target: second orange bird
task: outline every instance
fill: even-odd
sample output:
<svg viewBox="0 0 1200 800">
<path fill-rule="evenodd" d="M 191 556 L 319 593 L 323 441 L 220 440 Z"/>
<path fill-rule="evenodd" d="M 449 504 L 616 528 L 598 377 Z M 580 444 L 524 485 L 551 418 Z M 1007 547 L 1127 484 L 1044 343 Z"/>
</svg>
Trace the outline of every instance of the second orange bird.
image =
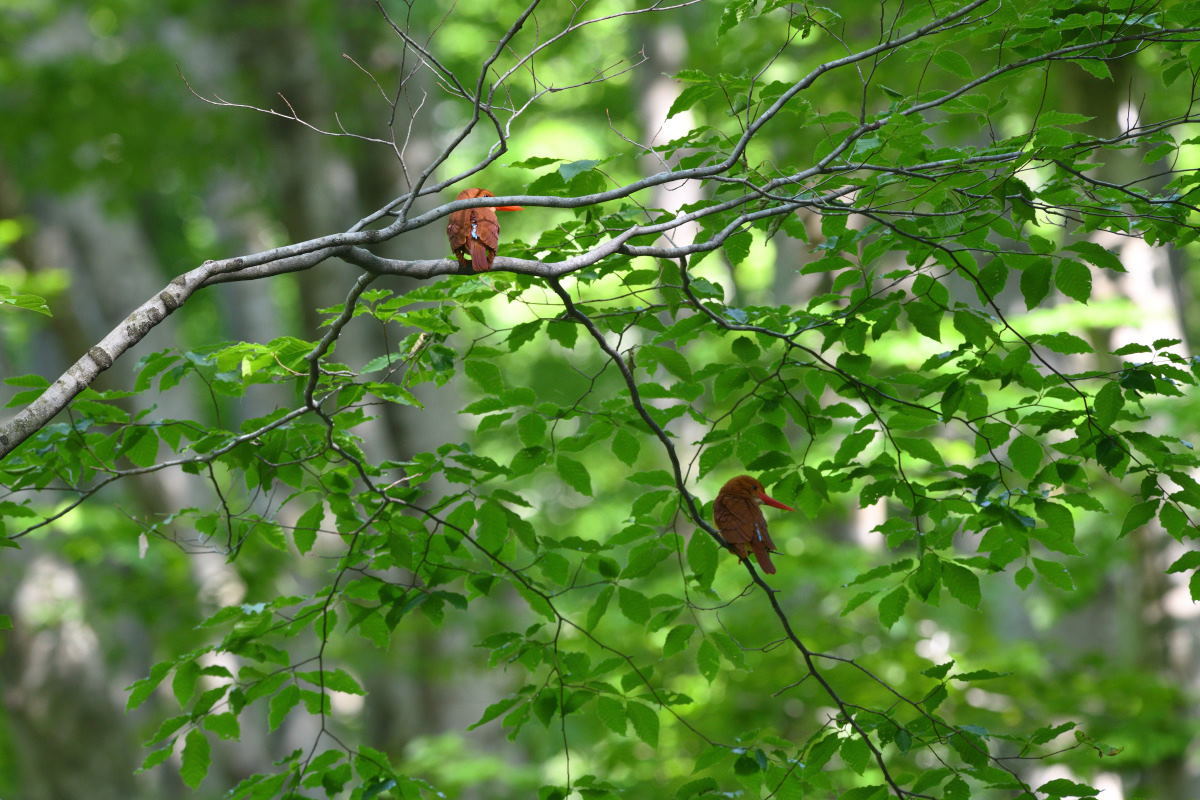
<svg viewBox="0 0 1200 800">
<path fill-rule="evenodd" d="M 470 265 L 474 272 L 483 272 L 491 269 L 497 251 L 500 229 L 496 211 L 508 211 L 521 210 L 521 206 L 496 206 L 464 209 L 450 213 L 447 229 L 447 233 L 452 251 L 462 267 Z M 480 188 L 470 188 L 459 193 L 455 200 L 494 196 L 490 191 Z"/>
<path fill-rule="evenodd" d="M 730 480 L 722 486 L 713 504 L 714 521 L 722 537 L 741 559 L 747 559 L 748 552 L 752 552 L 765 573 L 774 574 L 776 570 L 770 558 L 770 552 L 778 552 L 769 535 L 766 521 L 759 507 L 763 503 L 788 511 L 794 511 L 794 509 L 768 496 L 761 482 L 749 475 L 741 475 Z"/>
</svg>

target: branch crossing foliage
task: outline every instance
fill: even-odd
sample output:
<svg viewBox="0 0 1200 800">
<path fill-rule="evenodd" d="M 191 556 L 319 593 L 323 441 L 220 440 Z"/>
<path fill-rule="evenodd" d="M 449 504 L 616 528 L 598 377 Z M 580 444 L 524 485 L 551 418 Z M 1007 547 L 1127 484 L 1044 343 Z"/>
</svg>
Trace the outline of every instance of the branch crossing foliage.
<svg viewBox="0 0 1200 800">
<path fill-rule="evenodd" d="M 1070 748 L 1113 754 L 1072 723 L 1016 731 L 970 704 L 968 687 L 1004 692 L 1004 673 L 942 661 L 899 676 L 828 628 L 886 633 L 949 599 L 975 613 L 992 583 L 1072 593 L 1081 515 L 1124 515 L 1113 539 L 1155 521 L 1180 542 L 1193 539 L 1200 492 L 1191 444 L 1152 424 L 1155 410 L 1196 385 L 1197 366 L 1171 339 L 1104 349 L 1062 311 L 1103 306 L 1094 288 L 1126 272 L 1119 254 L 1096 233 L 1180 246 L 1195 239 L 1194 172 L 1173 166 L 1192 106 L 1106 137 L 1089 132 L 1090 117 L 1043 107 L 1020 131 L 991 130 L 1009 97 L 1063 68 L 1106 79 L 1121 60 L 1153 56 L 1167 81 L 1195 77 L 1200 8 L 1173 2 L 1145 10 L 1065 3 L 913 4 L 869 45 L 813 67 L 787 50 L 841 28 L 830 10 L 800 16 L 794 4 L 737 0 L 726 5 L 718 32 L 731 40 L 742 26 L 788 24 L 792 40 L 771 61 L 808 72 L 772 80 L 763 64 L 734 76 L 687 68 L 670 116 L 693 112 L 713 121 L 648 151 L 673 166 L 650 179 L 616 182 L 617 160 L 525 159 L 504 174 L 525 191 L 499 200 L 568 211 L 530 243 L 506 238 L 492 274 L 458 276 L 452 262 L 393 261 L 370 252 L 375 222 L 391 215 L 388 238 L 445 215 L 406 216 L 413 201 L 453 182 L 423 184 L 350 232 L 360 239 L 319 240 L 224 269 L 219 279 L 269 278 L 285 259 L 341 257 L 364 270 L 318 341 L 290 338 L 144 356 L 131 392 L 81 391 L 56 421 L 39 425 L 0 464 L 2 541 L 12 547 L 128 478 L 174 469 L 208 485 L 216 503 L 145 522 L 143 536 L 240 558 L 302 558 L 322 576 L 315 590 L 285 596 L 259 595 L 215 611 L 198 629 L 195 648 L 157 663 L 128 694 L 134 708 L 168 686 L 179 708 L 148 737 L 147 769 L 179 753 L 183 781 L 198 787 L 210 767 L 213 739 L 236 740 L 260 708 L 271 731 L 303 712 L 320 719 L 318 739 L 233 789 L 231 797 L 436 797 L 439 790 L 339 728 L 332 697 L 366 693 L 337 655 L 359 640 L 384 650 L 409 625 L 451 626 L 522 602 L 477 643 L 482 659 L 515 682 L 471 727 L 498 725 L 511 740 L 536 727 L 557 732 L 567 776 L 539 797 L 618 797 L 654 776 L 604 766 L 630 754 L 692 764 L 670 788 L 677 799 L 740 792 L 756 797 L 1094 797 L 1095 788 L 1060 778 L 1032 786 L 1026 764 Z M 785 554 L 772 584 L 724 552 L 708 518 L 719 477 L 746 471 L 815 521 L 833 507 L 886 505 L 882 555 L 821 597 L 794 595 L 786 583 L 819 570 Z M 381 461 L 363 432 L 391 404 L 449 414 L 434 398 L 461 375 L 472 438 Z M 291 398 L 272 413 L 227 427 L 124 410 L 129 393 L 165 393 L 201 386 L 225 418 L 247 393 L 272 390 Z M 751 725 L 735 742 L 710 733 L 726 686 L 798 699 L 800 723 Z M 817 289 L 797 305 L 719 285 L 718 251 L 736 274 L 775 252 L 780 273 Z M 351 324 L 389 331 L 390 350 L 364 364 L 336 362 L 334 344 Z M 679 211 L 650 207 L 649 189 L 684 178 L 703 181 L 705 200 Z M 505 141 L 504 109 L 482 88 L 494 75 L 482 71 L 476 90 L 447 82 Z M 1119 184 L 1097 177 L 1108 160 L 1133 154 L 1157 165 L 1154 178 Z M 31 376 L 9 380 L 17 409 L 39 401 L 50 381 Z M 857 70 L 860 97 L 821 95 L 829 74 Z M 400 294 L 379 277 L 388 274 L 449 275 Z M 790 686 L 756 684 L 756 667 L 790 664 Z M 1095 492 L 1098 483 L 1128 487 L 1128 507 L 1108 508 Z M 991 132 L 962 145 L 941 132 L 953 124 Z M 807 243 L 815 255 L 794 270 L 789 239 Z M 900 63 L 929 77 L 916 87 L 888 72 Z M 1191 550 L 1169 568 L 1194 574 L 1200 560 Z"/>
</svg>

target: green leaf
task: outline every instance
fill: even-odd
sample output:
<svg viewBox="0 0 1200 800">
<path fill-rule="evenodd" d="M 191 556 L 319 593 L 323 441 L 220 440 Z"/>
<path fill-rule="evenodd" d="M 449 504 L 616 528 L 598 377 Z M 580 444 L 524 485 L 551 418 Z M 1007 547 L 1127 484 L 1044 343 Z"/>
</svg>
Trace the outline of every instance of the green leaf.
<svg viewBox="0 0 1200 800">
<path fill-rule="evenodd" d="M 1159 520 L 1168 534 L 1177 540 L 1182 541 L 1190 524 L 1186 514 L 1175 503 L 1165 502 L 1162 506 L 1159 513 Z"/>
<path fill-rule="evenodd" d="M 1044 529 L 1035 529 L 1033 533 L 1042 544 L 1051 550 L 1070 555 L 1082 555 L 1074 543 L 1075 531 L 1074 518 L 1069 508 L 1054 503 L 1043 501 L 1035 501 L 1035 512 L 1048 526 Z"/>
<path fill-rule="evenodd" d="M 704 588 L 710 587 L 714 578 L 718 562 L 719 548 L 708 533 L 700 529 L 695 529 L 689 541 L 686 554 L 689 567 L 696 574 L 699 584 Z"/>
<path fill-rule="evenodd" d="M 1069 573 L 1063 565 L 1057 562 L 1044 560 L 1034 557 L 1032 561 L 1037 572 L 1047 583 L 1066 591 L 1073 591 L 1075 587 L 1072 579 Z"/>
<path fill-rule="evenodd" d="M 880 600 L 879 607 L 880 622 L 885 628 L 889 628 L 897 622 L 903 614 L 909 598 L 909 592 L 902 584 Z"/>
<path fill-rule="evenodd" d="M 677 95 L 668 112 L 666 119 L 670 119 L 677 114 L 689 109 L 714 91 L 716 87 L 707 83 L 705 84 L 694 84 L 686 87 Z"/>
<path fill-rule="evenodd" d="M 650 605 L 648 599 L 640 592 L 621 586 L 618 591 L 618 604 L 623 614 L 631 621 L 643 625 L 650 617 Z"/>
<path fill-rule="evenodd" d="M 547 425 L 545 417 L 540 414 L 534 413 L 525 415 L 518 420 L 517 426 L 519 438 L 525 446 L 533 446 L 542 444 L 546 437 Z"/>
<path fill-rule="evenodd" d="M 688 642 L 695 631 L 695 625 L 685 624 L 679 625 L 671 629 L 667 636 L 663 646 L 662 657 L 666 658 L 680 652 L 686 648 Z"/>
<path fill-rule="evenodd" d="M 557 170 L 565 182 L 569 182 L 582 173 L 591 170 L 602 162 L 598 160 L 578 160 L 560 165 Z"/>
<path fill-rule="evenodd" d="M 1058 289 L 1065 295 L 1079 302 L 1084 303 L 1090 298 L 1092 287 L 1092 278 L 1090 269 L 1085 265 L 1077 261 L 1065 260 L 1059 263 L 1055 273 L 1055 283 Z"/>
<path fill-rule="evenodd" d="M 300 515 L 292 531 L 293 539 L 298 551 L 302 554 L 308 553 L 315 543 L 317 534 L 324 517 L 325 508 L 323 500 L 319 500 Z"/>
<path fill-rule="evenodd" d="M 1031 479 L 1036 475 L 1040 468 L 1043 452 L 1040 443 L 1028 435 L 1022 434 L 1011 442 L 1008 449 L 1008 455 L 1015 469 L 1026 479 Z"/>
<path fill-rule="evenodd" d="M 200 674 L 200 668 L 193 660 L 182 664 L 177 667 L 172 681 L 172 691 L 181 707 L 185 706 L 191 698 L 195 690 Z"/>
<path fill-rule="evenodd" d="M 504 389 L 504 383 L 500 369 L 494 362 L 477 358 L 471 358 L 465 361 L 464 368 L 467 376 L 472 380 L 485 392 L 491 394 L 496 394 Z"/>
<path fill-rule="evenodd" d="M 666 347 L 651 345 L 644 345 L 638 352 L 638 356 L 641 361 L 659 364 L 672 374 L 684 380 L 692 380 L 692 370 L 686 358 L 679 351 Z"/>
<path fill-rule="evenodd" d="M 1125 268 L 1117 255 L 1096 243 L 1088 241 L 1079 241 L 1067 246 L 1066 250 L 1078 252 L 1089 262 L 1099 267 L 1119 272 L 1126 272 Z"/>
<path fill-rule="evenodd" d="M 556 463 L 558 473 L 567 484 L 581 494 L 592 497 L 592 489 L 588 470 L 580 463 L 564 455 L 559 455 Z"/>
<path fill-rule="evenodd" d="M 641 739 L 652 748 L 657 748 L 659 736 L 659 721 L 657 713 L 647 705 L 634 701 L 629 701 L 626 707 L 626 711 L 637 735 Z"/>
<path fill-rule="evenodd" d="M 1200 567 L 1200 551 L 1188 551 L 1175 561 L 1170 566 L 1166 571 L 1168 573 L 1175 573 L 1182 572 Z"/>
<path fill-rule="evenodd" d="M 491 721 L 500 716 L 524 700 L 525 698 L 520 696 L 504 698 L 488 706 L 479 720 L 467 727 L 467 730 L 473 730 Z"/>
<path fill-rule="evenodd" d="M 941 455 L 933 442 L 929 439 L 905 437 L 894 437 L 895 444 L 903 451 L 914 457 L 924 460 L 937 466 L 945 466 Z"/>
<path fill-rule="evenodd" d="M 745 659 L 745 655 L 741 647 L 728 635 L 718 631 L 714 631 L 708 634 L 708 639 L 714 643 L 728 662 L 738 668 L 744 668 L 746 664 Z"/>
<path fill-rule="evenodd" d="M 873 440 L 877 433 L 876 429 L 866 429 L 849 434 L 843 438 L 834 457 L 835 462 L 842 464 L 850 463 L 862 454 L 867 445 Z"/>
<path fill-rule="evenodd" d="M 556 320 L 552 320 L 547 323 L 547 332 L 550 338 L 566 349 L 572 349 L 577 341 L 578 329 L 577 325 L 572 321 Z"/>
<path fill-rule="evenodd" d="M 936 54 L 932 61 L 955 77 L 969 80 L 976 74 L 965 57 L 953 49 L 946 49 Z M 860 769 L 859 774 L 863 774 Z"/>
<path fill-rule="evenodd" d="M 617 734 L 622 736 L 626 733 L 627 719 L 625 706 L 618 700 L 606 695 L 600 695 L 597 699 L 596 711 L 597 715 L 607 728 Z"/>
<path fill-rule="evenodd" d="M 872 756 L 866 742 L 856 734 L 842 740 L 839 750 L 842 758 L 849 767 L 858 775 L 862 775 L 872 762 Z"/>
<path fill-rule="evenodd" d="M 212 731 L 221 738 L 227 740 L 238 740 L 240 736 L 240 726 L 238 716 L 230 711 L 222 713 L 212 713 L 205 717 L 203 723 L 205 729 Z"/>
<path fill-rule="evenodd" d="M 1059 332 L 1052 334 L 1041 334 L 1029 337 L 1033 341 L 1041 344 L 1059 353 L 1067 355 L 1089 353 L 1093 352 L 1093 348 L 1084 340 L 1076 335 L 1064 332 Z"/>
<path fill-rule="evenodd" d="M 905 314 L 912 325 L 919 333 L 935 341 L 940 342 L 940 324 L 944 310 L 931 303 L 913 300 L 904 305 Z"/>
<path fill-rule="evenodd" d="M 276 730 L 287 715 L 300 701 L 301 697 L 299 687 L 293 683 L 285 687 L 273 696 L 269 704 L 268 723 L 268 730 Z"/>
<path fill-rule="evenodd" d="M 1118 413 L 1124 404 L 1124 396 L 1120 386 L 1116 381 L 1109 381 L 1096 394 L 1093 399 L 1093 409 L 1097 423 L 1103 427 L 1110 427 L 1115 421 Z"/>
<path fill-rule="evenodd" d="M 1050 797 L 1090 797 L 1098 795 L 1099 791 L 1091 786 L 1074 782 L 1063 778 L 1058 778 L 1045 783 L 1038 787 L 1037 791 L 1041 792 Z"/>
<path fill-rule="evenodd" d="M 184 783 L 189 787 L 193 789 L 197 788 L 207 774 L 211 762 L 210 745 L 204 733 L 198 729 L 193 729 L 188 733 L 182 753 L 180 775 Z"/>
<path fill-rule="evenodd" d="M 604 615 L 615 591 L 615 587 L 611 585 L 605 587 L 600 591 L 588 612 L 587 619 L 587 630 L 594 630 Z"/>
<path fill-rule="evenodd" d="M 740 360 L 744 362 L 751 362 L 755 361 L 759 358 L 761 353 L 759 347 L 755 344 L 753 340 L 745 336 L 741 336 L 734 339 L 731 345 L 731 349 L 734 355 Z"/>
<path fill-rule="evenodd" d="M 296 673 L 298 677 L 318 686 L 323 686 L 325 690 L 341 692 L 356 695 L 366 695 L 365 691 L 353 676 L 339 668 L 334 670 L 308 671 Z"/>
<path fill-rule="evenodd" d="M 1022 566 L 1014 575 L 1014 581 L 1019 588 L 1023 590 L 1027 588 L 1032 583 L 1035 573 L 1026 566 Z"/>
<path fill-rule="evenodd" d="M 1049 293 L 1051 277 L 1053 266 L 1049 259 L 1038 259 L 1021 271 L 1020 287 L 1027 309 L 1031 310 L 1039 305 Z"/>
<path fill-rule="evenodd" d="M 970 569 L 954 562 L 944 561 L 942 567 L 942 580 L 951 596 L 968 607 L 978 608 L 981 598 L 980 582 L 977 575 Z"/>
<path fill-rule="evenodd" d="M 1140 503 L 1130 508 L 1124 519 L 1119 536 L 1122 537 L 1145 524 L 1155 517 L 1159 506 L 1159 500 L 1155 499 Z"/>
<path fill-rule="evenodd" d="M 130 710 L 137 707 L 146 700 L 163 679 L 170 671 L 172 666 L 171 662 L 160 662 L 152 667 L 148 677 L 135 682 L 126 688 L 130 693 L 127 703 L 126 710 Z"/>
<path fill-rule="evenodd" d="M 614 436 L 612 444 L 612 449 L 617 458 L 627 465 L 632 466 L 636 461 L 640 451 L 640 444 L 638 439 L 625 430 L 621 429 Z"/>
<path fill-rule="evenodd" d="M 738 231 L 728 236 L 722 244 L 722 251 L 731 266 L 737 266 L 748 256 L 752 242 L 752 235 L 747 231 Z"/>
</svg>

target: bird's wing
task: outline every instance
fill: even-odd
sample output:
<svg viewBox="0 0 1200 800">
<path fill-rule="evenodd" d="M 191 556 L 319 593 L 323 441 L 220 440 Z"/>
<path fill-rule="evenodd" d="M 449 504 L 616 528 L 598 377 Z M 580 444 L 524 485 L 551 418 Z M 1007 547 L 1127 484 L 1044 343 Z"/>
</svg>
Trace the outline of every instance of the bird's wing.
<svg viewBox="0 0 1200 800">
<path fill-rule="evenodd" d="M 737 496 L 719 495 L 714 502 L 714 519 L 720 532 L 728 543 L 752 543 L 760 532 L 765 533 L 765 521 L 760 511 L 752 501 Z"/>
<path fill-rule="evenodd" d="M 748 543 L 761 542 L 769 551 L 776 551 L 776 547 L 770 537 L 766 520 L 757 504 L 752 500 L 736 496 L 719 495 L 714 504 L 714 519 L 721 534 L 730 543 Z"/>
<path fill-rule="evenodd" d="M 499 233 L 499 225 L 494 211 L 488 207 L 480 209 L 472 209 L 473 215 L 469 235 L 469 245 L 472 261 L 472 267 L 475 272 L 481 272 L 490 270 L 494 259 L 498 243 Z"/>
</svg>

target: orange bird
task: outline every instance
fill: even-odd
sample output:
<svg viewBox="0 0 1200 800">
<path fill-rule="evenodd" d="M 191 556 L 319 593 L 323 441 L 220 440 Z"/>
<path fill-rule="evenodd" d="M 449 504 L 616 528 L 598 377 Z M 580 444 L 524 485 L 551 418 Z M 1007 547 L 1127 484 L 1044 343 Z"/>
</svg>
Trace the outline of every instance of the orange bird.
<svg viewBox="0 0 1200 800">
<path fill-rule="evenodd" d="M 768 553 L 777 551 L 770 537 L 765 519 L 758 505 L 763 503 L 788 511 L 794 511 L 794 509 L 768 496 L 761 482 L 749 475 L 741 475 L 731 479 L 722 486 L 713 505 L 714 520 L 723 539 L 741 559 L 746 559 L 749 550 L 753 552 L 758 563 L 765 573 L 773 575 L 776 571 Z"/>
<path fill-rule="evenodd" d="M 474 272 L 483 272 L 491 269 L 497 251 L 500 229 L 496 211 L 509 211 L 522 210 L 521 206 L 498 206 L 463 209 L 449 214 L 447 233 L 452 251 L 462 267 L 471 266 Z M 470 188 L 459 193 L 455 200 L 494 196 L 491 192 L 481 188 Z"/>
</svg>

